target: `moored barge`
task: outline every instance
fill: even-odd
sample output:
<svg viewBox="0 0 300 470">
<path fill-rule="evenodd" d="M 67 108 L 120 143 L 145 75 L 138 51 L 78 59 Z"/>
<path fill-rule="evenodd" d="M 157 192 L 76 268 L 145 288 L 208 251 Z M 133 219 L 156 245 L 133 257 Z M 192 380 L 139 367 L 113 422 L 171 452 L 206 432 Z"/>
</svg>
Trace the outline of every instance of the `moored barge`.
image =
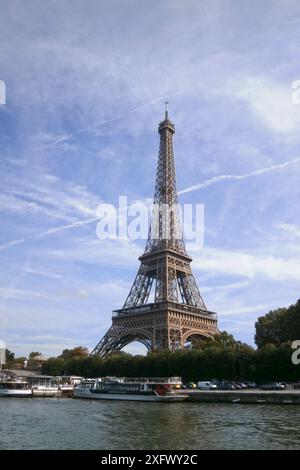
<svg viewBox="0 0 300 470">
<path fill-rule="evenodd" d="M 74 388 L 73 398 L 78 398 L 112 400 L 142 401 L 161 402 L 176 402 L 186 400 L 187 395 L 175 393 L 176 389 L 181 385 L 181 378 L 139 378 L 137 379 L 116 379 L 112 380 L 88 379 L 84 380 Z"/>
<path fill-rule="evenodd" d="M 0 382 L 0 397 L 28 397 L 32 396 L 32 390 L 31 385 L 24 381 L 2 380 Z"/>
</svg>

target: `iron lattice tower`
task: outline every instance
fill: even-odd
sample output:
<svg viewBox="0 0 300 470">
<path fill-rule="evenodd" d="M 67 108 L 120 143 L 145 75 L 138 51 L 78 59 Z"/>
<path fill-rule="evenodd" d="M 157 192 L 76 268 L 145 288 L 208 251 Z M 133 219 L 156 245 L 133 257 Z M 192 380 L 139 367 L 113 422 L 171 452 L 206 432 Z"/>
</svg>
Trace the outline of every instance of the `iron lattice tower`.
<svg viewBox="0 0 300 470">
<path fill-rule="evenodd" d="M 159 124 L 160 144 L 155 189 L 153 210 L 149 233 L 144 254 L 139 257 L 141 264 L 132 287 L 122 309 L 113 311 L 112 326 L 100 341 L 91 353 L 104 356 L 115 350 L 120 350 L 128 344 L 134 341 L 138 341 L 144 344 L 148 350 L 165 349 L 173 350 L 183 348 L 187 340 L 192 336 L 211 337 L 218 332 L 216 314 L 207 310 L 195 280 L 190 265 L 192 258 L 187 255 L 182 233 L 178 207 L 178 203 L 173 145 L 174 124 L 168 119 L 168 112 L 166 108 L 165 119 Z"/>
</svg>

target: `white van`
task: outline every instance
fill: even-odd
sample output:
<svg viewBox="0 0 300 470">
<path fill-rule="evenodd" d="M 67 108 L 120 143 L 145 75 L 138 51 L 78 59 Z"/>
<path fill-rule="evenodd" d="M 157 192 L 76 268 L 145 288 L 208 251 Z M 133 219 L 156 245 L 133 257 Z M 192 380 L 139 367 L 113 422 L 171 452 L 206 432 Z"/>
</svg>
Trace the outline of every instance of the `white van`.
<svg viewBox="0 0 300 470">
<path fill-rule="evenodd" d="M 199 381 L 197 385 L 198 389 L 205 390 L 217 390 L 217 386 L 211 382 L 209 381 Z"/>
</svg>

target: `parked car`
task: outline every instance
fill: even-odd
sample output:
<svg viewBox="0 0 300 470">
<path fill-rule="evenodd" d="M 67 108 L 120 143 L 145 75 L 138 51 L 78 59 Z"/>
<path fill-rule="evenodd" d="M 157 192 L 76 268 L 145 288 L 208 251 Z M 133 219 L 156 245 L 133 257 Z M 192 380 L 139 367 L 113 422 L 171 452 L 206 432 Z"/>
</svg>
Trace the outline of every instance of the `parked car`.
<svg viewBox="0 0 300 470">
<path fill-rule="evenodd" d="M 220 390 L 236 390 L 236 388 L 234 384 L 230 382 L 224 382 L 226 381 L 219 383 L 218 388 Z"/>
<path fill-rule="evenodd" d="M 242 389 L 247 389 L 248 387 L 248 385 L 246 383 L 242 382 L 239 382 L 235 383 L 235 385 L 240 387 Z"/>
<path fill-rule="evenodd" d="M 281 383 L 277 382 L 273 382 L 275 383 L 269 383 L 265 384 L 260 387 L 261 390 L 283 390 L 285 389 L 285 385 Z"/>
<path fill-rule="evenodd" d="M 296 389 L 300 389 L 300 381 L 295 383 L 294 384 L 294 388 Z"/>
<path fill-rule="evenodd" d="M 234 389 L 239 390 L 243 389 L 242 385 L 239 383 L 232 383 L 232 384 L 234 387 Z"/>
<path fill-rule="evenodd" d="M 197 385 L 195 383 L 191 382 L 190 382 L 186 384 L 186 388 L 190 389 L 195 388 L 197 388 Z"/>
<path fill-rule="evenodd" d="M 217 385 L 213 383 L 210 381 L 199 381 L 197 385 L 198 389 L 203 390 L 217 390 Z"/>
<path fill-rule="evenodd" d="M 246 381 L 244 382 L 247 386 L 247 388 L 253 389 L 257 388 L 257 384 L 254 382 Z"/>
</svg>

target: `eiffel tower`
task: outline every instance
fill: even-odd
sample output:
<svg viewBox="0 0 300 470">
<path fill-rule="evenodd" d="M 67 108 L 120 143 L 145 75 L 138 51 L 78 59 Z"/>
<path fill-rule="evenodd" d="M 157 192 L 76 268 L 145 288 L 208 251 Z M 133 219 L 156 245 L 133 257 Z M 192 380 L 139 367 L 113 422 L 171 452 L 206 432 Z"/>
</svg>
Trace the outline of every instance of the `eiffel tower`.
<svg viewBox="0 0 300 470">
<path fill-rule="evenodd" d="M 150 351 L 162 349 L 174 350 L 183 348 L 187 341 L 193 337 L 211 337 L 218 332 L 216 314 L 207 309 L 196 283 L 190 265 L 192 258 L 187 255 L 183 238 L 178 208 L 178 203 L 173 146 L 174 124 L 168 119 L 168 111 L 166 102 L 165 118 L 159 125 L 160 142 L 152 218 L 144 254 L 139 257 L 141 264 L 129 294 L 122 308 L 113 312 L 112 323 L 111 327 L 90 354 L 104 356 L 113 351 L 120 350 L 133 341 L 141 342 Z"/>
</svg>

